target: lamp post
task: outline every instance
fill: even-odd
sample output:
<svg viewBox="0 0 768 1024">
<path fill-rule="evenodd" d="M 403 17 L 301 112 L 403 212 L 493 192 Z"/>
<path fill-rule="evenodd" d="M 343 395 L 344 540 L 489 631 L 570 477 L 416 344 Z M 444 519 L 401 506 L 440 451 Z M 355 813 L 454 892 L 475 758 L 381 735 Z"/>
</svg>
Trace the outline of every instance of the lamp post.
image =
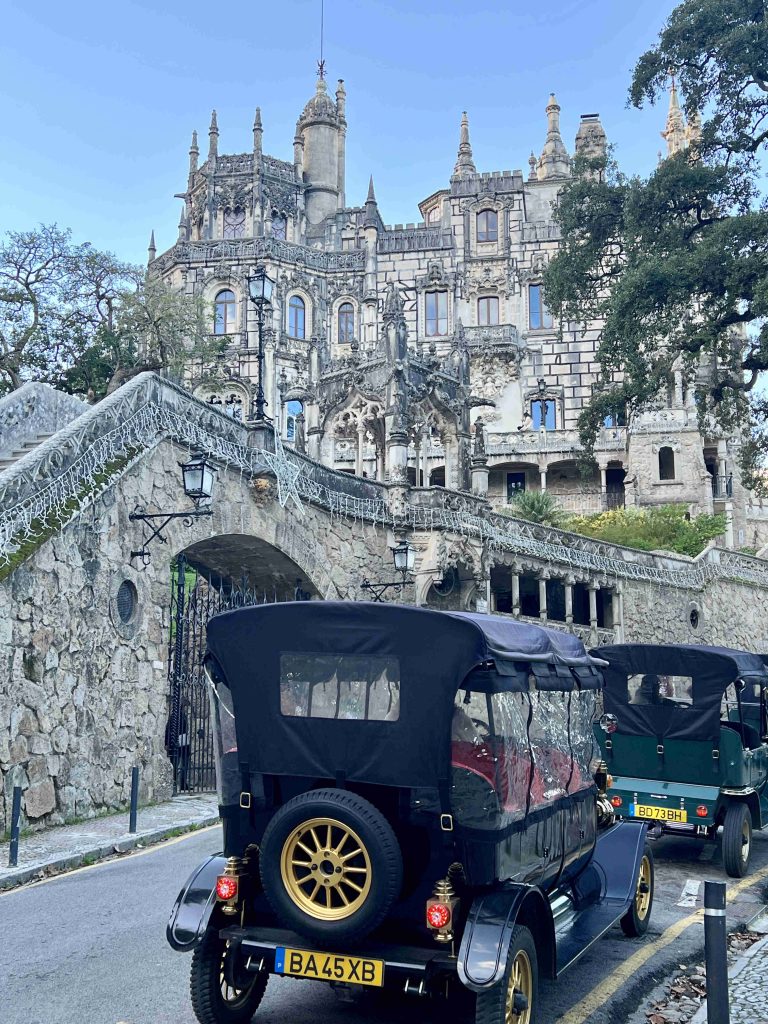
<svg viewBox="0 0 768 1024">
<path fill-rule="evenodd" d="M 408 585 L 413 585 L 414 581 L 406 578 L 407 574 L 413 571 L 415 564 L 415 549 L 402 538 L 392 550 L 393 559 L 395 570 L 401 574 L 402 579 L 380 583 L 373 583 L 364 577 L 360 589 L 371 592 L 373 601 L 382 603 L 382 596 L 386 590 L 396 587 L 401 589 Z"/>
<path fill-rule="evenodd" d="M 255 398 L 252 404 L 251 415 L 258 423 L 266 419 L 264 409 L 267 404 L 264 393 L 263 382 L 263 331 L 265 308 L 271 304 L 274 281 L 267 275 L 266 268 L 261 266 L 248 281 L 249 295 L 257 310 L 258 340 L 258 357 L 257 386 Z"/>
<path fill-rule="evenodd" d="M 144 566 L 149 563 L 150 557 L 148 546 L 154 539 L 167 544 L 167 538 L 163 535 L 163 531 L 173 519 L 181 519 L 184 526 L 190 528 L 194 519 L 212 515 L 212 509 L 209 504 L 202 505 L 203 502 L 210 502 L 213 492 L 215 469 L 203 454 L 194 453 L 187 463 L 180 463 L 185 494 L 193 501 L 194 508 L 180 511 L 147 513 L 143 506 L 137 505 L 129 515 L 129 520 L 147 522 L 152 530 L 145 538 L 141 549 L 131 551 L 131 558 L 140 557 Z"/>
</svg>

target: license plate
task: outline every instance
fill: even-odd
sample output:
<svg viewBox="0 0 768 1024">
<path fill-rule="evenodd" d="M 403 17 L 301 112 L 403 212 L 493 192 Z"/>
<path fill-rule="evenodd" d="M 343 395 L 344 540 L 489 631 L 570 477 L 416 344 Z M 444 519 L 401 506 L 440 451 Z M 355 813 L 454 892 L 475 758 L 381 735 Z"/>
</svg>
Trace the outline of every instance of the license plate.
<svg viewBox="0 0 768 1024">
<path fill-rule="evenodd" d="M 384 961 L 346 956 L 285 947 L 278 947 L 275 952 L 275 973 L 319 980 L 341 982 L 379 987 L 383 986 L 384 968 Z"/>
<path fill-rule="evenodd" d="M 680 823 L 687 823 L 687 811 L 668 807 L 659 807 L 648 805 L 634 804 L 630 806 L 630 812 L 631 816 L 642 819 L 663 820 Z"/>
</svg>

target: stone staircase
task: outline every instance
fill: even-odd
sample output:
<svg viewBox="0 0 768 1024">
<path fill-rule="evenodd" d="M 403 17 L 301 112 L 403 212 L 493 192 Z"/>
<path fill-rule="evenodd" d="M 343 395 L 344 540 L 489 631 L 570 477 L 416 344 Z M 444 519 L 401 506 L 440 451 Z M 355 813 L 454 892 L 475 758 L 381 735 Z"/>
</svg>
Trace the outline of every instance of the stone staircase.
<svg viewBox="0 0 768 1024">
<path fill-rule="evenodd" d="M 0 452 L 0 474 L 11 467 L 16 461 L 36 448 L 44 441 L 53 435 L 44 433 L 38 435 L 34 438 L 26 441 L 20 446 L 5 452 Z"/>
</svg>

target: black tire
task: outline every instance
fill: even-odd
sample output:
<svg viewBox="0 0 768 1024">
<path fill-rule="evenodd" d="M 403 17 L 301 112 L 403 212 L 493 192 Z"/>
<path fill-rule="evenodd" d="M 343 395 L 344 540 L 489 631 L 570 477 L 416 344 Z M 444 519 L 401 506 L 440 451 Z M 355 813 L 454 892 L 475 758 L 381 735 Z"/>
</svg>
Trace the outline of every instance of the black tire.
<svg viewBox="0 0 768 1024">
<path fill-rule="evenodd" d="M 356 941 L 373 931 L 382 921 L 401 892 L 403 873 L 402 854 L 393 830 L 381 812 L 364 798 L 344 790 L 322 789 L 308 792 L 291 799 L 277 811 L 265 831 L 261 845 L 260 870 L 264 892 L 276 914 L 285 925 L 312 940 L 328 944 Z M 351 857 L 356 848 L 361 852 Z"/>
<path fill-rule="evenodd" d="M 529 928 L 517 924 L 512 934 L 503 980 L 489 990 L 477 994 L 475 1013 L 475 1024 L 502 1024 L 511 1019 L 517 1024 L 535 1024 L 538 1017 L 538 973 L 537 954 L 534 940 Z M 519 990 L 513 984 L 513 972 L 523 966 L 526 959 L 529 967 L 529 979 Z M 528 1005 L 515 1015 L 508 1002 L 514 998 L 515 991 L 524 995 Z"/>
<path fill-rule="evenodd" d="M 635 896 L 630 907 L 620 921 L 621 929 L 627 937 L 639 937 L 647 933 L 653 905 L 655 876 L 655 868 L 653 855 L 649 845 L 645 845 L 636 883 Z"/>
<path fill-rule="evenodd" d="M 243 978 L 243 988 L 235 988 L 226 984 L 224 976 L 229 945 L 219 937 L 216 927 L 209 927 L 193 953 L 190 977 L 190 992 L 193 1009 L 199 1024 L 249 1024 L 261 1003 L 269 977 L 268 971 Z"/>
<path fill-rule="evenodd" d="M 722 838 L 722 851 L 723 863 L 727 874 L 731 877 L 740 878 L 745 876 L 748 872 L 752 846 L 752 817 L 749 808 L 745 803 L 733 802 L 728 805 L 725 815 Z"/>
</svg>

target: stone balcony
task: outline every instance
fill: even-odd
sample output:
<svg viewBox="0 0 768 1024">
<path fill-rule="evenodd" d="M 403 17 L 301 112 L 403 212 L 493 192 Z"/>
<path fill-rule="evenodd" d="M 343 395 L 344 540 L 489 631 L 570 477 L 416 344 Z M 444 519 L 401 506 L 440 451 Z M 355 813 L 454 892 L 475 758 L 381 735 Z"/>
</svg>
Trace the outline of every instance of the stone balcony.
<svg viewBox="0 0 768 1024">
<path fill-rule="evenodd" d="M 512 351 L 519 351 L 524 347 L 516 326 L 509 324 L 477 326 L 463 326 L 462 331 L 468 348 L 472 351 L 480 350 L 497 352 Z"/>
<path fill-rule="evenodd" d="M 523 462 L 542 454 L 555 453 L 578 457 L 583 451 L 578 431 L 574 429 L 556 430 L 494 431 L 492 422 L 486 426 L 486 451 L 491 466 L 505 458 L 513 456 Z M 627 431 L 625 427 L 602 428 L 596 441 L 595 452 L 625 452 L 627 445 Z"/>
</svg>

